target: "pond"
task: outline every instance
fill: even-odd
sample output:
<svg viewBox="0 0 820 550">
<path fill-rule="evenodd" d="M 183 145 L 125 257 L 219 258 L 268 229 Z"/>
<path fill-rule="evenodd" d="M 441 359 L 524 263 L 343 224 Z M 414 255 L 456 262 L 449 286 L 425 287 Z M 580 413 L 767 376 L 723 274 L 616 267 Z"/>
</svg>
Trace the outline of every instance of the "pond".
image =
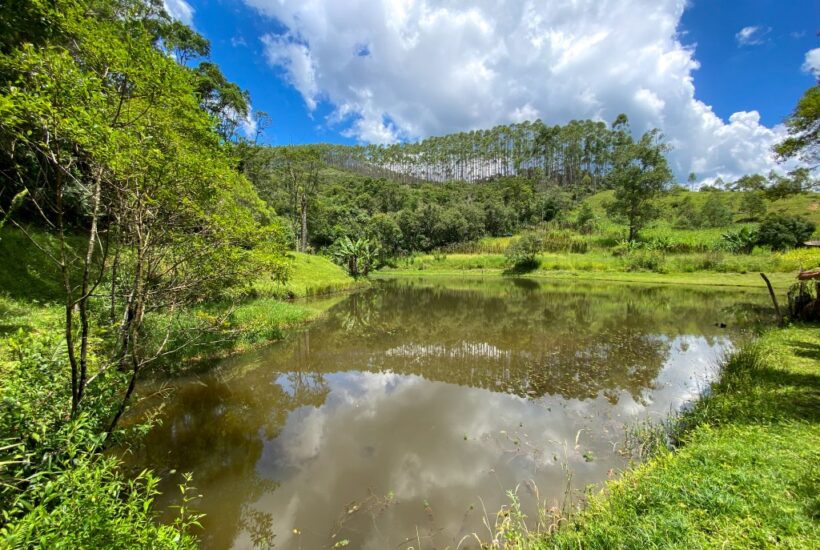
<svg viewBox="0 0 820 550">
<path fill-rule="evenodd" d="M 273 544 L 278 548 L 414 548 L 477 547 L 472 532 L 487 540 L 497 512 L 516 488 L 524 511 L 533 518 L 537 501 L 548 508 L 575 502 L 587 484 L 599 484 L 626 466 L 625 426 L 666 417 L 705 389 L 722 354 L 751 327 L 766 298 L 761 293 L 732 290 L 572 282 L 540 283 L 527 280 L 420 280 L 382 281 L 370 289 L 340 298 L 322 319 L 285 340 L 261 350 L 229 358 L 203 372 L 172 381 L 173 396 L 166 402 L 163 421 L 129 460 L 135 466 L 153 468 L 164 477 L 161 504 L 174 504 L 182 472 L 193 472 L 195 488 L 203 495 L 194 506 L 205 515 L 201 535 L 204 548 L 253 548 Z"/>
</svg>

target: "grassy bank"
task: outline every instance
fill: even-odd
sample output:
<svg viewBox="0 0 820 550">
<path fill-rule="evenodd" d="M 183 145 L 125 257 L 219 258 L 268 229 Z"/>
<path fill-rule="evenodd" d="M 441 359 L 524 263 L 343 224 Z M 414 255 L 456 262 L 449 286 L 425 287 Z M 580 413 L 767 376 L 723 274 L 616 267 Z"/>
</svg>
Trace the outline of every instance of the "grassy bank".
<svg viewBox="0 0 820 550">
<path fill-rule="evenodd" d="M 813 262 L 815 254 L 820 262 L 820 252 L 802 250 L 792 254 L 770 255 L 758 264 L 746 263 L 736 271 L 692 270 L 659 272 L 648 270 L 630 269 L 620 258 L 599 254 L 542 254 L 538 256 L 540 263 L 537 269 L 524 272 L 512 272 L 505 256 L 498 254 L 456 254 L 419 256 L 399 262 L 396 266 L 382 269 L 376 275 L 383 277 L 425 276 L 489 276 L 493 277 L 512 276 L 551 279 L 565 279 L 632 282 L 651 284 L 668 284 L 761 287 L 760 271 L 766 272 L 777 289 L 785 291 L 794 281 L 794 271 L 804 264 L 790 256 L 812 256 L 805 262 Z"/>
<path fill-rule="evenodd" d="M 254 348 L 282 338 L 288 331 L 301 326 L 317 318 L 343 298 L 341 292 L 364 286 L 370 283 L 352 278 L 340 267 L 324 257 L 297 253 L 289 253 L 291 265 L 287 281 L 277 282 L 263 276 L 253 283 L 246 297 L 238 302 L 206 304 L 181 316 L 167 317 L 158 315 L 151 320 L 154 335 L 164 335 L 170 327 L 172 336 L 169 346 L 172 350 L 180 345 L 193 333 L 201 334 L 195 346 L 183 348 L 181 352 L 165 358 L 163 364 L 173 369 L 192 360 L 213 359 Z"/>
<path fill-rule="evenodd" d="M 353 289 L 368 283 L 352 279 L 343 269 L 324 257 L 297 253 L 289 253 L 289 278 L 283 283 L 261 274 L 241 299 L 226 303 L 205 304 L 194 310 L 172 316 L 155 315 L 150 323 L 156 334 L 164 334 L 170 327 L 172 335 L 168 348 L 173 349 L 194 330 L 208 328 L 196 345 L 169 357 L 166 362 L 181 362 L 192 359 L 209 358 L 247 349 L 281 338 L 289 330 L 313 320 L 334 304 L 336 300 L 317 300 L 313 298 Z M 0 258 L 8 259 L 0 269 L 0 336 L 22 331 L 27 334 L 59 330 L 63 321 L 62 289 L 59 283 L 60 275 L 55 265 L 19 231 L 5 229 L 0 234 Z M 56 240 L 43 231 L 32 235 L 44 250 L 55 251 L 57 246 Z M 311 300 L 292 300 L 298 298 L 312 298 Z M 83 244 L 78 240 L 77 249 Z"/>
<path fill-rule="evenodd" d="M 293 299 L 324 295 L 350 290 L 357 287 L 368 286 L 366 281 L 356 280 L 349 276 L 345 270 L 325 257 L 295 252 L 289 253 L 291 269 L 286 282 L 279 282 L 265 278 L 261 278 L 252 284 L 253 294 L 259 297 Z"/>
<path fill-rule="evenodd" d="M 693 408 L 669 424 L 667 434 L 674 443 L 672 451 L 662 444 L 649 460 L 606 486 L 604 492 L 591 496 L 584 510 L 552 535 L 521 534 L 522 530 L 512 530 L 514 546 L 525 548 L 812 548 L 820 544 L 820 531 L 817 520 L 820 484 L 820 331 L 816 325 L 773 330 L 727 359 L 718 382 Z"/>
</svg>

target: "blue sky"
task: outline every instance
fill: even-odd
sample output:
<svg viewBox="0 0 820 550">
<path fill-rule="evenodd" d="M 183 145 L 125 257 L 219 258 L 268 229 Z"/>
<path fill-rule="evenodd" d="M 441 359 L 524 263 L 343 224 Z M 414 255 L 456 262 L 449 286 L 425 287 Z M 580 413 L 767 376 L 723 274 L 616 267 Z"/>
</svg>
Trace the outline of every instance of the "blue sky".
<svg viewBox="0 0 820 550">
<path fill-rule="evenodd" d="M 801 69 L 806 51 L 820 46 L 820 39 L 815 35 L 820 29 L 820 3 L 816 0 L 695 0 L 684 13 L 681 23 L 682 42 L 696 46 L 695 56 L 702 66 L 695 73 L 696 96 L 713 107 L 718 115 L 726 119 L 734 112 L 744 110 L 759 110 L 762 124 L 772 126 L 781 122 L 790 113 L 799 97 L 815 81 L 812 76 Z M 761 37 L 762 43 L 745 46 L 739 45 L 735 35 L 743 28 L 751 26 L 771 29 Z"/>
<path fill-rule="evenodd" d="M 781 122 L 814 79 L 806 62 L 807 51 L 820 47 L 820 4 L 815 0 L 690 0 L 580 0 L 574 3 L 515 0 L 444 1 L 440 0 L 311 0 L 165 0 L 171 12 L 188 21 L 211 42 L 211 56 L 229 78 L 251 93 L 254 109 L 267 112 L 273 119 L 262 140 L 274 144 L 326 141 L 339 143 L 380 142 L 411 139 L 538 117 L 554 124 L 587 117 L 612 120 L 617 112 L 627 112 L 636 131 L 659 125 L 675 148 L 672 160 L 677 173 L 696 171 L 702 179 L 727 178 L 775 167 L 769 153 L 771 144 L 782 136 Z"/>
</svg>

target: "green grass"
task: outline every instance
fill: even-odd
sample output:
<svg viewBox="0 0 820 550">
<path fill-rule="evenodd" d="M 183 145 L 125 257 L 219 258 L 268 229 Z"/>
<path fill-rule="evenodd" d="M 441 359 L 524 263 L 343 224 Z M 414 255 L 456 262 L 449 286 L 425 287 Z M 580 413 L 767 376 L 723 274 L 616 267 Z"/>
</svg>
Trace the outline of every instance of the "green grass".
<svg viewBox="0 0 820 550">
<path fill-rule="evenodd" d="M 767 211 L 770 212 L 804 216 L 820 226 L 820 193 L 801 193 L 773 201 L 766 200 Z M 698 210 L 712 193 L 717 193 L 736 213 L 739 209 L 744 193 L 740 192 L 715 191 L 709 192 L 676 191 L 665 195 L 659 200 L 661 208 L 668 214 L 674 212 L 672 206 L 688 196 L 694 207 Z M 601 215 L 604 211 L 604 205 L 613 199 L 613 191 L 603 191 L 590 197 L 585 200 L 592 208 L 596 214 Z M 735 214 L 736 222 L 742 219 L 742 214 Z"/>
<path fill-rule="evenodd" d="M 758 247 L 750 254 L 736 254 L 728 251 L 722 235 L 745 228 L 754 229 L 757 224 L 746 221 L 738 213 L 730 226 L 716 228 L 678 229 L 673 226 L 676 204 L 687 195 L 697 209 L 714 192 L 706 193 L 679 191 L 667 194 L 659 200 L 662 216 L 641 231 L 639 243 L 635 247 L 624 244 L 627 228 L 607 218 L 605 204 L 612 199 L 612 191 L 606 191 L 587 198 L 585 202 L 591 206 L 597 221 L 589 233 L 578 233 L 571 222 L 577 216 L 577 210 L 569 213 L 564 221 L 552 221 L 532 229 L 542 245 L 537 268 L 517 275 L 541 277 L 575 277 L 639 281 L 756 286 L 760 283 L 757 273 L 764 272 L 781 282 L 778 286 L 786 288 L 788 279 L 777 274 L 792 274 L 799 269 L 807 269 L 820 265 L 820 249 L 797 249 L 784 252 L 773 252 Z M 509 273 L 509 265 L 504 253 L 520 236 L 506 237 L 485 237 L 475 242 L 452 245 L 447 250 L 400 259 L 392 266 L 380 271 L 393 276 L 415 274 L 457 275 L 471 272 L 486 275 Z M 805 193 L 766 203 L 770 211 L 803 215 L 820 225 L 820 194 Z M 736 211 L 743 193 L 718 192 Z"/>
<path fill-rule="evenodd" d="M 28 237 L 18 230 L 7 227 L 0 231 L 0 283 L 0 294 L 14 298 L 44 302 L 62 300 L 61 276 L 58 266 L 44 254 Z M 38 245 L 56 256 L 59 249 L 58 241 L 54 236 L 42 231 L 34 230 L 30 234 Z M 68 245 L 79 251 L 83 243 L 80 239 L 72 236 L 67 238 Z"/>
<path fill-rule="evenodd" d="M 529 272 L 516 274 L 528 277 L 597 280 L 612 280 L 656 283 L 759 287 L 762 283 L 758 273 L 766 272 L 779 290 L 786 290 L 794 280 L 794 273 L 798 268 L 820 264 L 820 249 L 802 249 L 781 253 L 757 253 L 750 255 L 737 255 L 725 253 L 654 254 L 640 252 L 630 256 L 615 256 L 602 252 L 594 251 L 584 254 L 562 253 L 539 254 L 539 268 Z M 398 276 L 425 275 L 450 276 L 467 275 L 500 276 L 508 273 L 509 264 L 506 257 L 500 254 L 448 254 L 415 256 L 398 262 L 395 267 L 380 269 L 379 276 Z"/>
<path fill-rule="evenodd" d="M 324 312 L 344 298 L 341 292 L 370 284 L 366 281 L 353 279 L 340 267 L 324 257 L 290 252 L 292 263 L 289 278 L 284 284 L 260 277 L 253 285 L 251 296 L 235 304 L 206 304 L 202 307 L 173 317 L 155 314 L 148 331 L 158 338 L 170 329 L 169 349 L 181 348 L 179 352 L 165 357 L 161 365 L 176 371 L 179 366 L 194 361 L 209 360 L 252 349 L 282 338 L 291 330 L 298 328 L 321 316 Z M 194 333 L 198 338 L 195 346 L 181 347 Z"/>
<path fill-rule="evenodd" d="M 291 260 L 291 269 L 288 279 L 284 284 L 262 277 L 253 284 L 254 293 L 261 297 L 298 298 L 328 294 L 367 285 L 366 281 L 358 281 L 348 275 L 346 271 L 326 257 L 322 256 L 293 252 L 289 253 Z"/>
<path fill-rule="evenodd" d="M 528 273 L 522 277 L 543 280 L 572 281 L 584 282 L 589 281 L 607 281 L 650 285 L 719 286 L 756 288 L 765 293 L 765 286 L 759 275 L 755 273 L 740 274 L 736 273 L 687 273 L 661 274 L 646 272 L 632 272 L 551 271 L 539 271 Z M 377 275 L 378 278 L 408 278 L 413 277 L 436 278 L 500 278 L 504 276 L 501 270 L 470 271 L 446 270 L 403 271 L 386 271 Z M 777 273 L 768 275 L 776 291 L 778 291 L 782 308 L 785 293 L 795 280 L 792 274 Z"/>
<path fill-rule="evenodd" d="M 608 483 L 604 492 L 591 497 L 585 510 L 554 536 L 527 541 L 523 546 L 537 548 L 756 548 L 769 547 L 816 548 L 820 542 L 817 516 L 820 511 L 820 362 L 820 330 L 815 326 L 774 330 L 729 359 L 711 393 L 672 424 L 672 433 L 678 440 L 678 450 L 664 450 L 642 465 L 625 473 L 620 480 Z"/>
</svg>

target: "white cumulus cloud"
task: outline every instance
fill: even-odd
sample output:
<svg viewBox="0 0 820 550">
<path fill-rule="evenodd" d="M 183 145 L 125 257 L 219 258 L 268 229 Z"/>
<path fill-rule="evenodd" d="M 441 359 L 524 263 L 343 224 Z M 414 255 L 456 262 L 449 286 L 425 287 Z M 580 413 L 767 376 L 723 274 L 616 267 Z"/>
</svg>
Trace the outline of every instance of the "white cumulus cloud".
<svg viewBox="0 0 820 550">
<path fill-rule="evenodd" d="M 589 117 L 610 122 L 621 112 L 627 113 L 636 132 L 659 126 L 674 149 L 669 158 L 679 178 L 694 170 L 702 180 L 719 176 L 730 179 L 749 172 L 766 172 L 775 166 L 770 147 L 783 135 L 783 129 L 762 126 L 757 111 L 739 112 L 724 121 L 696 97 L 693 73 L 699 66 L 692 49 L 679 42 L 678 27 L 687 0 L 581 0 L 554 2 L 527 0 L 345 0 L 243 0 L 286 31 L 266 34 L 262 39 L 267 59 L 302 96 L 310 112 L 322 101 L 335 108 L 327 123 L 364 142 L 386 143 L 539 118 L 552 125 Z M 766 30 L 749 31 L 751 40 Z"/>
<path fill-rule="evenodd" d="M 802 67 L 805 72 L 812 73 L 816 78 L 820 79 L 820 48 L 816 48 L 807 52 L 805 56 L 805 61 Z"/>
<path fill-rule="evenodd" d="M 187 25 L 192 25 L 194 12 L 195 12 L 194 8 L 185 0 L 163 0 L 164 8 L 172 18 L 176 19 Z"/>
</svg>

